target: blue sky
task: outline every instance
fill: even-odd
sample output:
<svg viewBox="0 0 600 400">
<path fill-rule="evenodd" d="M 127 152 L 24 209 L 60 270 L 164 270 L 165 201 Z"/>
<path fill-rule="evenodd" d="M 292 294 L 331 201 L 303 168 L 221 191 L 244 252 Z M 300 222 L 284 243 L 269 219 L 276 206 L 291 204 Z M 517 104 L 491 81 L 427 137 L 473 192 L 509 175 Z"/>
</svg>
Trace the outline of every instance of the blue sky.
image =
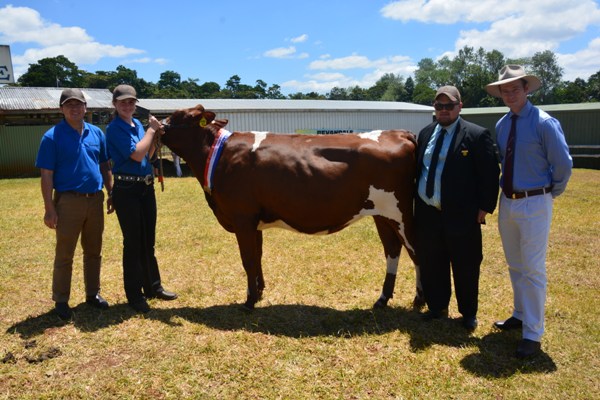
<svg viewBox="0 0 600 400">
<path fill-rule="evenodd" d="M 204 1 L 200 0 L 169 1 L 113 0 L 88 1 L 78 0 L 25 0 L 21 1 L 0 1 L 0 44 L 10 45 L 15 75 L 23 74 L 30 64 L 47 57 L 65 56 L 86 71 L 113 71 L 120 65 L 136 70 L 140 78 L 157 83 L 162 72 L 169 70 L 179 73 L 182 79 L 198 79 L 200 83 L 213 80 L 223 87 L 231 75 L 239 75 L 243 84 L 254 85 L 259 78 L 269 85 L 278 84 L 284 94 L 315 91 L 324 94 L 334 87 L 371 86 L 385 73 L 399 74 L 405 78 L 412 75 L 419 61 L 426 57 L 436 59 L 444 55 L 452 56 L 464 46 L 500 51 L 507 57 L 531 56 L 538 51 L 550 50 L 556 53 L 566 80 L 585 79 L 600 70 L 600 5 L 598 0 L 408 0 L 397 1 L 361 0 L 235 0 Z"/>
</svg>

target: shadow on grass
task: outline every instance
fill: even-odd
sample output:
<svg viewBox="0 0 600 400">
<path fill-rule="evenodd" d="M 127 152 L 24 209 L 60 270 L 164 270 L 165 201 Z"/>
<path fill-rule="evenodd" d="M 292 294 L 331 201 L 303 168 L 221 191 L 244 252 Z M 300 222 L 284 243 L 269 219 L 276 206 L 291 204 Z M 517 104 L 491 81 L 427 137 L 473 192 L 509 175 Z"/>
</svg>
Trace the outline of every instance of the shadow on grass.
<svg viewBox="0 0 600 400">
<path fill-rule="evenodd" d="M 505 332 L 498 331 L 489 334 L 480 339 L 478 346 L 479 348 L 479 353 L 474 353 L 467 356 L 460 362 L 463 368 L 475 375 L 487 378 L 503 378 L 511 376 L 517 372 L 524 373 L 552 373 L 557 371 L 557 366 L 549 355 L 543 351 L 538 355 L 525 360 L 520 360 L 516 359 L 515 354 L 517 344 L 521 337 L 521 331 Z"/>
<path fill-rule="evenodd" d="M 371 309 L 338 310 L 330 308 L 297 304 L 271 305 L 257 308 L 250 312 L 238 304 L 218 305 L 205 308 L 186 307 L 162 309 L 153 304 L 153 309 L 143 317 L 163 322 L 174 328 L 183 324 L 179 319 L 224 331 L 243 331 L 295 338 L 314 337 L 332 337 L 349 338 L 366 335 L 377 335 L 398 331 L 409 335 L 411 351 L 416 352 L 423 351 L 434 345 L 440 345 L 458 348 L 476 346 L 480 352 L 466 356 L 461 362 L 463 368 L 475 375 L 490 378 L 507 377 L 517 372 L 526 373 L 549 373 L 556 370 L 556 366 L 550 357 L 544 353 L 528 361 L 519 361 L 513 356 L 518 337 L 510 333 L 493 333 L 481 338 L 473 337 L 460 325 L 459 320 L 448 319 L 423 322 L 419 313 L 411 309 L 399 307 L 389 307 L 383 310 Z M 137 315 L 127 304 L 118 304 L 105 311 L 96 310 L 82 303 L 73 309 L 74 315 L 72 321 L 61 321 L 52 311 L 36 316 L 29 317 L 7 329 L 7 333 L 18 334 L 21 338 L 28 339 L 42 334 L 49 329 L 71 323 L 83 332 L 92 332 L 118 325 Z"/>
</svg>

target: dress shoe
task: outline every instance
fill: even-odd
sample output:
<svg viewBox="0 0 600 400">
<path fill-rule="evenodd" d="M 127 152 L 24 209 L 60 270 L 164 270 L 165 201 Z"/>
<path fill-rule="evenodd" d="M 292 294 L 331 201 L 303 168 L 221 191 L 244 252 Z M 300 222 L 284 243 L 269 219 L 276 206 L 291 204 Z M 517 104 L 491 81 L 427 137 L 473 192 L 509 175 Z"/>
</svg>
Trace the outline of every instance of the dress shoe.
<svg viewBox="0 0 600 400">
<path fill-rule="evenodd" d="M 150 311 L 150 308 L 147 302 L 143 297 L 142 299 L 132 302 L 129 303 L 130 307 L 134 309 L 137 312 L 142 313 L 146 313 Z"/>
<path fill-rule="evenodd" d="M 528 358 L 537 354 L 541 351 L 541 343 L 539 342 L 527 339 L 522 339 L 519 343 L 517 347 L 516 353 L 516 357 L 520 359 Z"/>
<path fill-rule="evenodd" d="M 92 306 L 93 307 L 100 309 L 106 309 L 110 308 L 108 302 L 99 294 L 97 294 L 93 296 L 87 296 L 86 299 L 86 303 Z"/>
<path fill-rule="evenodd" d="M 508 330 L 521 329 L 522 327 L 522 321 L 512 316 L 511 317 L 503 321 L 498 321 L 494 323 L 495 327 L 501 330 Z"/>
<path fill-rule="evenodd" d="M 448 312 L 447 308 L 442 310 L 430 310 L 423 314 L 422 313 L 422 318 L 424 321 L 428 321 L 440 319 L 449 317 L 448 316 Z"/>
<path fill-rule="evenodd" d="M 55 312 L 58 316 L 60 318 L 64 320 L 69 320 L 72 316 L 72 311 L 67 302 L 56 302 L 55 305 Z"/>
<path fill-rule="evenodd" d="M 462 322 L 463 327 L 469 331 L 473 331 L 477 328 L 478 324 L 476 317 L 463 317 Z"/>
<path fill-rule="evenodd" d="M 151 298 L 155 298 L 168 301 L 177 299 L 178 297 L 177 293 L 167 291 L 162 288 L 162 287 L 156 290 L 155 290 L 154 294 L 150 296 L 147 297 Z"/>
</svg>

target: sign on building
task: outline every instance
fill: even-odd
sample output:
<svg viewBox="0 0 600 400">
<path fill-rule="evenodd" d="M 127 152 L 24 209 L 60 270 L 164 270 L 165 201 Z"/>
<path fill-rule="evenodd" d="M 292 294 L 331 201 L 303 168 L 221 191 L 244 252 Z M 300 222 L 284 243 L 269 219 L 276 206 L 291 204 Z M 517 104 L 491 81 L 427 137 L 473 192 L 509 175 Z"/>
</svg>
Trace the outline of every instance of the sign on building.
<svg viewBox="0 0 600 400">
<path fill-rule="evenodd" d="M 14 76 L 10 51 L 10 47 L 7 45 L 0 45 L 0 84 L 14 83 Z"/>
</svg>

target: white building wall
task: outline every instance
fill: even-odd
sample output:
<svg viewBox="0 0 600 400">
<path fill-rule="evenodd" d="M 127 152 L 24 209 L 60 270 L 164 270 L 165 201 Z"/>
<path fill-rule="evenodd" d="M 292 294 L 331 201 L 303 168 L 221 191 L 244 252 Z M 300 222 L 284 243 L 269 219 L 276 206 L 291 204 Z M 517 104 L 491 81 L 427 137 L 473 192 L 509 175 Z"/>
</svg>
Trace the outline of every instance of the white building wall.
<svg viewBox="0 0 600 400">
<path fill-rule="evenodd" d="M 353 111 L 349 112 L 341 111 L 265 111 L 261 110 L 249 112 L 243 111 L 224 111 L 214 110 L 219 118 L 229 119 L 227 129 L 231 131 L 267 131 L 283 133 L 294 133 L 300 130 L 346 130 L 358 132 L 380 129 L 405 129 L 417 134 L 423 127 L 432 122 L 432 112 L 369 111 L 361 112 Z"/>
</svg>

